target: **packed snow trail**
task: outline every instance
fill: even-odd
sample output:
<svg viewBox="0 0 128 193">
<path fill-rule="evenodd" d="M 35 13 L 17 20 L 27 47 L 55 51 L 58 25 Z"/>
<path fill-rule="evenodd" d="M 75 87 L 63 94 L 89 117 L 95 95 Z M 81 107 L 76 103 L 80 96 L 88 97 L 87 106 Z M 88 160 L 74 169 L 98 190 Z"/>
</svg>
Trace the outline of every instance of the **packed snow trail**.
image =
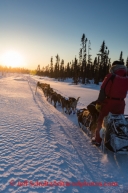
<svg viewBox="0 0 128 193">
<path fill-rule="evenodd" d="M 31 192 L 36 193 L 40 192 L 53 193 L 59 192 L 74 193 L 78 192 L 83 193 L 94 193 L 92 192 L 101 193 L 120 193 L 128 191 L 127 184 L 128 174 L 123 171 L 119 162 L 115 163 L 115 160 L 113 156 L 108 157 L 100 152 L 96 147 L 92 146 L 88 137 L 72 122 L 64 115 L 52 106 L 45 98 L 41 90 L 38 90 L 35 96 L 36 81 L 31 78 L 32 77 L 21 75 L 15 75 L 0 79 L 0 192 L 5 193 L 12 192 L 16 193 L 23 192 Z M 118 183 L 118 186 L 102 185 L 106 182 L 114 182 Z M 81 184 L 86 181 L 88 183 L 92 182 L 98 185 L 83 185 Z M 70 184 L 65 182 L 77 182 L 77 184 Z M 57 184 L 57 182 L 61 182 L 61 184 Z M 126 168 L 128 168 L 126 163 Z"/>
</svg>

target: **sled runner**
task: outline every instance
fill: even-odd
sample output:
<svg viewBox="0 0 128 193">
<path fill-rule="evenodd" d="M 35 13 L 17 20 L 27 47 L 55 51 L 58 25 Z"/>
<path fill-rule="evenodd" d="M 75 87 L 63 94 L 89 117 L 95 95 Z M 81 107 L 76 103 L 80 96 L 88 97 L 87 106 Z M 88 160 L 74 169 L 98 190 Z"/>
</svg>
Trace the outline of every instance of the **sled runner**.
<svg viewBox="0 0 128 193">
<path fill-rule="evenodd" d="M 100 132 L 100 135 L 102 139 L 101 148 L 102 152 L 105 152 L 105 149 L 107 149 L 115 153 L 117 153 L 128 154 L 128 115 L 126 115 L 120 114 L 120 115 L 109 113 L 104 119 L 104 124 L 105 128 L 104 129 L 102 128 Z M 94 136 L 96 126 L 96 122 L 93 121 L 91 113 L 88 111 L 89 110 L 84 108 L 77 111 L 78 123 L 82 130 L 91 138 Z"/>
</svg>

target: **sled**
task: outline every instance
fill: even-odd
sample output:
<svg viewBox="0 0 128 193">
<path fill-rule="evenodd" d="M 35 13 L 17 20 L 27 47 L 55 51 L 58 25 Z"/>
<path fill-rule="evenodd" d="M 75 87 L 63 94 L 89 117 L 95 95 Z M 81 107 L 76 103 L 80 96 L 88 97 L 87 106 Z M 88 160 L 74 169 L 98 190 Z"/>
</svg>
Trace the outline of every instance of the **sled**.
<svg viewBox="0 0 128 193">
<path fill-rule="evenodd" d="M 120 115 L 109 113 L 104 119 L 104 127 L 105 133 L 104 131 L 101 135 L 102 140 L 100 148 L 103 153 L 107 152 L 105 151 L 110 151 L 116 154 L 128 154 L 128 115 L 126 115 L 120 114 Z M 92 122 L 92 117 L 88 110 L 85 108 L 86 109 L 81 109 L 77 111 L 78 123 L 81 129 L 86 133 L 88 137 L 92 138 L 94 135 L 94 131 L 93 133 L 90 127 Z"/>
<path fill-rule="evenodd" d="M 128 154 L 128 115 L 118 114 L 120 115 L 109 113 L 104 119 L 105 132 L 104 141 L 105 148 L 115 153 L 124 154 Z"/>
</svg>

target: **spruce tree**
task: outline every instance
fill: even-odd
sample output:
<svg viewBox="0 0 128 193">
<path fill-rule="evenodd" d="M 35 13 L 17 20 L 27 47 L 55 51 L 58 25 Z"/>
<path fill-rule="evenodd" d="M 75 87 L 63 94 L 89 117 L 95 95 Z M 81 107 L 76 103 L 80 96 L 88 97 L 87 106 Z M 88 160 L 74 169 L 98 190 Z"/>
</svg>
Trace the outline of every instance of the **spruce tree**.
<svg viewBox="0 0 128 193">
<path fill-rule="evenodd" d="M 99 84 L 99 66 L 98 62 L 97 57 L 95 57 L 94 64 L 94 82 L 95 84 Z"/>
<path fill-rule="evenodd" d="M 60 76 L 60 79 L 63 80 L 64 80 L 64 60 L 62 58 L 60 65 L 60 74 L 59 72 Z"/>
<path fill-rule="evenodd" d="M 107 70 L 107 66 L 109 59 L 108 54 L 109 56 L 109 51 L 106 45 L 105 46 L 105 42 L 104 40 L 99 51 L 101 53 L 97 54 L 100 58 L 100 69 L 99 67 L 100 73 L 99 71 L 100 75 L 99 73 L 100 77 L 101 82 L 102 81 L 106 75 Z"/>
<path fill-rule="evenodd" d="M 67 72 L 65 72 L 66 74 L 66 78 L 71 78 L 70 67 L 70 65 L 68 61 L 65 71 Z"/>
<path fill-rule="evenodd" d="M 60 58 L 58 54 L 54 57 L 56 57 L 55 70 L 55 78 L 58 78 L 59 81 L 59 66 Z"/>
<path fill-rule="evenodd" d="M 53 78 L 53 57 L 51 57 L 50 62 L 50 77 Z"/>
<path fill-rule="evenodd" d="M 123 52 L 121 51 L 119 59 L 122 63 L 124 61 L 123 56 Z"/>
<path fill-rule="evenodd" d="M 90 53 L 91 47 L 91 43 L 89 39 L 88 48 L 88 64 L 89 64 L 93 63 L 90 61 L 92 60 L 91 57 L 92 55 Z"/>
<path fill-rule="evenodd" d="M 92 62 L 91 63 L 91 59 L 92 61 L 90 51 L 91 49 L 91 43 L 89 39 L 88 46 L 88 58 L 86 72 L 86 76 L 87 80 L 86 78 L 86 83 L 89 83 L 89 79 L 92 79 L 92 74 L 91 69 L 92 71 L 91 66 Z"/>
<path fill-rule="evenodd" d="M 87 39 L 85 36 L 85 34 L 83 34 L 81 39 L 82 47 L 82 69 L 81 67 L 82 73 L 81 71 L 82 75 L 82 83 L 85 84 L 86 72 L 86 64 L 87 66 L 86 57 L 87 56 L 86 49 L 86 45 L 88 40 Z"/>
<path fill-rule="evenodd" d="M 78 84 L 78 62 L 76 58 L 76 56 L 73 64 L 73 82 L 76 84 Z"/>
</svg>

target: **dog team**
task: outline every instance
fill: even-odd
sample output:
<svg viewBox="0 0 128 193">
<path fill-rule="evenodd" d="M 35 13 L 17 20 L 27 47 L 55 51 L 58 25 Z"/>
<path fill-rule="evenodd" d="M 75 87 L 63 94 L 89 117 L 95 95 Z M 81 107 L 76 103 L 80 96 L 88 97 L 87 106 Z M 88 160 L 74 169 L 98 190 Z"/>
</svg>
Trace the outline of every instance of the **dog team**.
<svg viewBox="0 0 128 193">
<path fill-rule="evenodd" d="M 35 94 L 36 94 L 37 90 L 37 88 L 39 88 L 43 91 L 45 98 L 46 96 L 47 101 L 51 102 L 51 105 L 53 102 L 55 109 L 58 102 L 59 105 L 61 105 L 63 113 L 65 112 L 66 113 L 70 115 L 73 112 L 74 115 L 76 112 L 77 103 L 78 103 L 80 97 L 79 96 L 76 100 L 74 97 L 69 97 L 68 99 L 64 97 L 60 94 L 59 94 L 53 90 L 54 89 L 50 87 L 50 84 L 37 82 Z"/>
</svg>

